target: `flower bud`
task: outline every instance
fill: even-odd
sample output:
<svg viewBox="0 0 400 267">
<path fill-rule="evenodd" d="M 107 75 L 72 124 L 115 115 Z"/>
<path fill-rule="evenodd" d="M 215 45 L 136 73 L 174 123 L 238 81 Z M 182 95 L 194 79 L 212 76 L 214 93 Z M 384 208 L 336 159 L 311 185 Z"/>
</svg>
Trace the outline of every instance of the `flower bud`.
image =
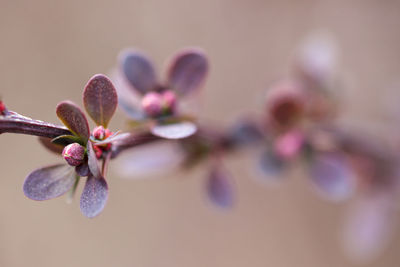
<svg viewBox="0 0 400 267">
<path fill-rule="evenodd" d="M 96 146 L 93 146 L 93 148 L 95 152 L 96 157 L 99 159 L 102 157 L 103 151 L 100 147 Z"/>
<path fill-rule="evenodd" d="M 106 131 L 103 126 L 99 126 L 95 128 L 94 127 L 93 133 L 93 137 L 98 140 L 104 140 L 106 137 Z"/>
<path fill-rule="evenodd" d="M 169 90 L 167 90 L 162 94 L 163 106 L 163 111 L 167 113 L 171 113 L 175 110 L 176 102 L 176 95 L 173 91 Z"/>
<path fill-rule="evenodd" d="M 0 115 L 4 115 L 6 108 L 3 102 L 0 100 Z"/>
<path fill-rule="evenodd" d="M 69 165 L 73 166 L 77 166 L 83 163 L 85 156 L 85 151 L 84 147 L 77 143 L 73 143 L 65 147 L 62 153 L 63 156 Z"/>
<path fill-rule="evenodd" d="M 305 112 L 306 100 L 306 96 L 304 91 L 300 85 L 294 82 L 290 82 L 285 81 L 277 84 L 271 88 L 267 95 L 267 115 L 270 123 L 277 127 L 285 128 L 289 128 L 295 125 L 300 122 L 303 117 Z"/>
<path fill-rule="evenodd" d="M 161 114 L 162 110 L 162 97 L 159 93 L 153 92 L 148 92 L 143 98 L 141 104 L 142 108 L 145 112 L 148 115 L 153 117 L 158 116 Z"/>
<path fill-rule="evenodd" d="M 275 153 L 284 159 L 291 159 L 298 155 L 304 143 L 304 137 L 303 133 L 297 130 L 293 130 L 291 131 L 286 133 L 279 137 L 275 142 Z"/>
<path fill-rule="evenodd" d="M 105 129 L 105 139 L 109 137 L 115 133 L 109 130 L 110 129 Z"/>
</svg>

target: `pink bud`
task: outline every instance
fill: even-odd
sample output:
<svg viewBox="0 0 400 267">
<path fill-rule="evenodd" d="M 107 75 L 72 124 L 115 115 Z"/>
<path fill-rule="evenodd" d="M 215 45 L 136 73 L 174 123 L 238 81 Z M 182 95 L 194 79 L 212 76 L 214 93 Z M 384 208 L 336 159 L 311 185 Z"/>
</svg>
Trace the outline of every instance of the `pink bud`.
<svg viewBox="0 0 400 267">
<path fill-rule="evenodd" d="M 115 133 L 109 130 L 110 129 L 105 129 L 105 139 L 109 137 Z"/>
<path fill-rule="evenodd" d="M 176 95 L 173 91 L 169 90 L 167 90 L 162 94 L 163 102 L 163 110 L 168 113 L 172 113 L 175 109 L 176 103 L 176 99 L 177 101 Z"/>
<path fill-rule="evenodd" d="M 74 143 L 67 146 L 63 149 L 62 155 L 69 165 L 73 166 L 77 166 L 83 163 L 83 162 L 85 155 L 85 151 L 84 147 L 77 143 Z"/>
<path fill-rule="evenodd" d="M 6 108 L 3 102 L 1 100 L 0 103 L 0 114 L 3 115 L 6 109 Z"/>
<path fill-rule="evenodd" d="M 102 157 L 103 151 L 100 147 L 96 146 L 93 146 L 93 148 L 95 152 L 96 157 L 99 159 Z"/>
<path fill-rule="evenodd" d="M 277 154 L 281 157 L 285 159 L 290 159 L 294 157 L 299 153 L 302 146 L 304 142 L 304 134 L 297 130 L 293 130 L 293 131 L 288 132 L 279 137 L 275 142 L 275 150 Z"/>
<path fill-rule="evenodd" d="M 267 115 L 270 122 L 274 125 L 278 127 L 286 128 L 291 127 L 300 121 L 304 115 L 306 102 L 306 97 L 305 92 L 301 86 L 297 83 L 289 81 L 284 81 L 275 85 L 268 91 L 267 96 Z"/>
<path fill-rule="evenodd" d="M 153 117 L 158 116 L 161 114 L 162 110 L 162 97 L 159 93 L 153 92 L 148 92 L 143 98 L 141 104 L 143 110 L 144 110 L 146 114 Z"/>
<path fill-rule="evenodd" d="M 96 127 L 93 131 L 93 137 L 98 140 L 104 140 L 106 136 L 106 131 L 103 126 L 100 126 Z"/>
</svg>

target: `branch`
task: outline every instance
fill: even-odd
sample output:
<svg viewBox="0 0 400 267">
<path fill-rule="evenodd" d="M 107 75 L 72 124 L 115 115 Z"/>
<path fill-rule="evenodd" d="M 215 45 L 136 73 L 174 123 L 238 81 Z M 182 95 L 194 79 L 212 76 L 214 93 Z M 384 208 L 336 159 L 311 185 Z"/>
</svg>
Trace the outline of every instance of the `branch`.
<svg viewBox="0 0 400 267">
<path fill-rule="evenodd" d="M 124 138 L 113 144 L 112 155 L 111 157 L 114 158 L 118 155 L 123 151 L 133 147 L 159 140 L 164 140 L 159 137 L 155 136 L 148 132 L 144 132 L 140 133 L 131 133 L 128 137 Z"/>
<path fill-rule="evenodd" d="M 29 118 L 12 111 L 7 111 L 4 115 L 0 115 L 0 134 L 5 133 L 14 133 L 30 135 L 45 137 L 50 138 L 54 138 L 61 135 L 70 135 L 71 133 L 68 129 L 63 126 L 61 126 Z"/>
</svg>

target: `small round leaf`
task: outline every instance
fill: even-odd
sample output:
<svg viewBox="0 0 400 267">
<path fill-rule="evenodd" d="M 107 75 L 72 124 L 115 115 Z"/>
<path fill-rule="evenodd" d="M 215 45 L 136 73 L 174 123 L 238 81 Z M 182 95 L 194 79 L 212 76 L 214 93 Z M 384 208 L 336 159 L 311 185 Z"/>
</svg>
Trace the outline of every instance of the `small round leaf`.
<svg viewBox="0 0 400 267">
<path fill-rule="evenodd" d="M 106 128 L 116 109 L 118 104 L 118 97 L 115 89 L 112 83 L 106 76 L 101 74 L 97 74 L 91 78 L 85 88 L 83 95 L 83 100 L 85 108 L 90 117 L 95 121 L 97 125 L 101 125 Z"/>
</svg>

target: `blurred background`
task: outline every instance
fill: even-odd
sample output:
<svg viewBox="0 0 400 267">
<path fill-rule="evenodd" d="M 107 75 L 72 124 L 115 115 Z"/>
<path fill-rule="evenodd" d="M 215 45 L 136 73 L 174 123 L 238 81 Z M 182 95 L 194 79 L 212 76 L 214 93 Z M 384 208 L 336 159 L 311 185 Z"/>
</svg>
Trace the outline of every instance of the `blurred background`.
<svg viewBox="0 0 400 267">
<path fill-rule="evenodd" d="M 203 94 L 201 118 L 205 120 L 212 118 L 213 122 L 227 124 L 241 114 L 262 111 L 264 94 L 270 83 L 286 74 L 299 44 L 310 34 L 320 31 L 329 32 L 340 48 L 340 70 L 347 84 L 342 111 L 348 121 L 378 133 L 397 128 L 388 114 L 386 102 L 388 95 L 393 99 L 400 93 L 394 89 L 399 83 L 400 55 L 400 1 L 274 1 L 182 0 L 160 1 L 147 0 L 85 1 L 0 1 L 0 73 L 2 98 L 10 109 L 31 117 L 56 123 L 55 106 L 60 100 L 69 99 L 81 104 L 81 92 L 88 79 L 95 73 L 110 73 L 115 65 L 118 52 L 125 47 L 137 47 L 152 56 L 161 71 L 165 59 L 181 47 L 200 46 L 206 50 L 211 62 L 211 71 Z M 121 179 L 112 171 L 109 175 L 110 197 L 104 212 L 96 219 L 87 219 L 79 212 L 79 193 L 72 204 L 67 205 L 64 198 L 42 202 L 29 201 L 22 192 L 22 184 L 27 174 L 37 167 L 61 161 L 43 149 L 34 137 L 5 134 L 0 137 L 1 156 L 0 203 L 0 266 L 200 266 L 253 266 L 297 267 L 326 266 L 358 266 L 343 249 L 342 229 L 349 203 L 333 204 L 313 193 L 307 180 L 295 172 L 276 187 L 267 187 L 253 181 L 246 163 L 247 154 L 231 156 L 225 163 L 234 175 L 238 191 L 238 200 L 235 209 L 221 212 L 204 200 L 204 167 L 188 173 L 176 172 L 158 179 L 132 180 Z M 382 253 L 361 265 L 366 266 L 399 266 L 400 235 L 396 232 L 391 241 Z M 116 128 L 125 125 L 120 112 L 110 128 Z"/>
</svg>

